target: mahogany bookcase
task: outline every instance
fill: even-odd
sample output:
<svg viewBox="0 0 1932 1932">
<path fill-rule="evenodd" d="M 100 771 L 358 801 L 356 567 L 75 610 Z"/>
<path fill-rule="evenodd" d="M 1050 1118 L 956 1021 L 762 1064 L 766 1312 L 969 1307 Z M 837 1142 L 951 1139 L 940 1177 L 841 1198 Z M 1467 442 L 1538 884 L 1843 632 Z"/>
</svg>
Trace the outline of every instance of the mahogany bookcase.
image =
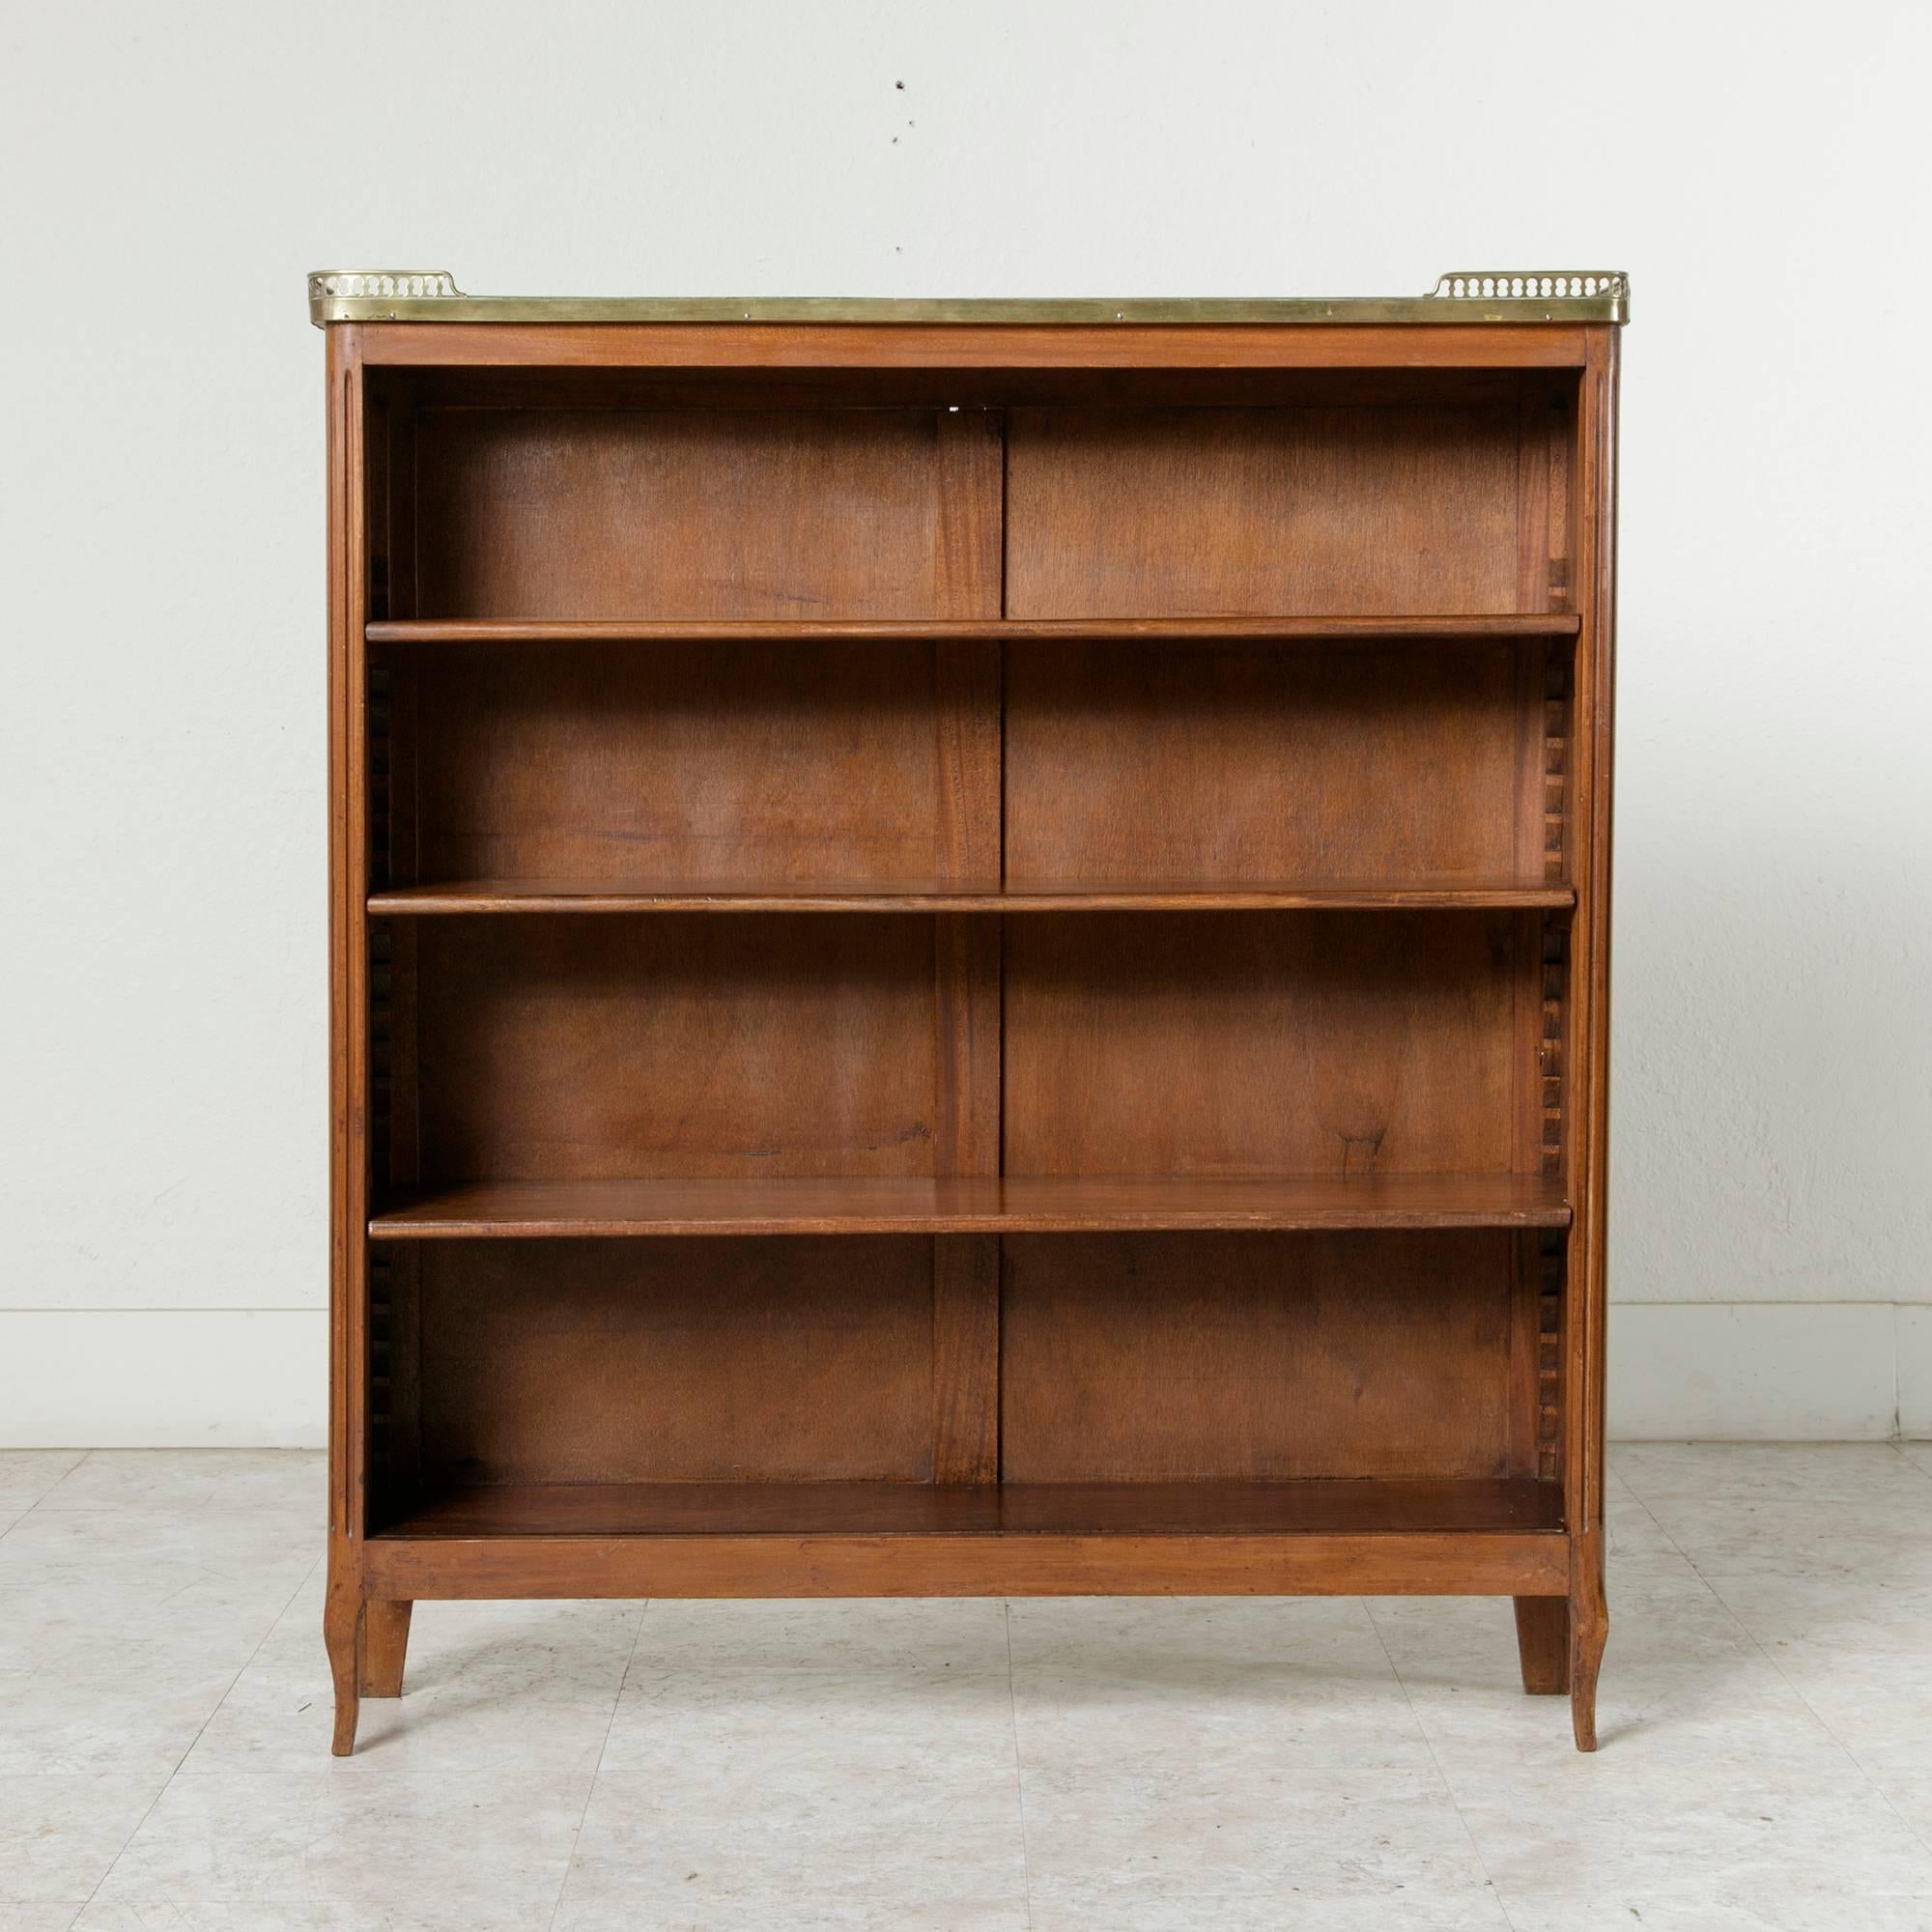
<svg viewBox="0 0 1932 1932">
<path fill-rule="evenodd" d="M 359 1696 L 398 1695 L 414 1600 L 549 1596 L 1189 1593 L 1476 1593 L 1513 1598 L 1525 1690 L 1570 1695 L 1577 1746 L 1590 1749 L 1602 1645 L 1605 1130 L 1615 393 L 1627 284 L 1618 273 L 1463 274 L 1399 300 L 899 302 L 471 299 L 444 274 L 322 272 L 309 290 L 327 341 L 333 1242 L 328 1644 L 340 1754 L 353 1748 Z"/>
</svg>

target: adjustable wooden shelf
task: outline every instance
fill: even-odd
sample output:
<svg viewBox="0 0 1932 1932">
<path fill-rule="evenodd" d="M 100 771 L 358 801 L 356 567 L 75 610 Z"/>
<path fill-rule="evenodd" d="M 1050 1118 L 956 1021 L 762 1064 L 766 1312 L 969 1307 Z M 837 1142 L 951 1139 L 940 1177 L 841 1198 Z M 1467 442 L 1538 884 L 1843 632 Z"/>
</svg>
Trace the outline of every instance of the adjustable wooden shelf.
<svg viewBox="0 0 1932 1932">
<path fill-rule="evenodd" d="M 1175 1592 L 1474 1593 L 1513 1597 L 1526 1690 L 1568 1694 L 1586 1749 L 1603 1642 L 1604 1264 L 1615 383 L 1626 284 L 1615 274 L 1457 276 L 1407 301 L 995 303 L 471 300 L 442 274 L 315 275 L 329 378 L 333 1243 L 328 1641 L 341 1753 L 353 1747 L 359 1696 L 399 1694 L 412 1602 L 459 1597 Z"/>
</svg>

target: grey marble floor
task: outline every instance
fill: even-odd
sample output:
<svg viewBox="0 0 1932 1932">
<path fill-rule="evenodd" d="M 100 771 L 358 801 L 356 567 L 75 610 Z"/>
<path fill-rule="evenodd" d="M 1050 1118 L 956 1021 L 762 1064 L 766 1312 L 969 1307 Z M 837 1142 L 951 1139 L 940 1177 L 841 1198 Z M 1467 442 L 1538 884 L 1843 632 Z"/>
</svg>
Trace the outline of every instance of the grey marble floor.
<svg viewBox="0 0 1932 1932">
<path fill-rule="evenodd" d="M 1572 1751 L 1565 1706 L 1519 1693 L 1508 1607 L 1494 1602 L 1205 1600 L 422 1605 L 402 1700 L 365 1704 L 358 1755 L 329 1759 L 327 1678 L 320 1641 L 322 1463 L 306 1453 L 0 1453 L 0 1932 L 658 1932 L 658 1928 L 948 1928 L 948 1932 L 1154 1932 L 1154 1928 L 1686 1932 L 1932 1932 L 1932 1445 L 1769 1447 L 1626 1446 L 1613 1454 L 1611 1634 L 1595 1758 Z"/>
</svg>

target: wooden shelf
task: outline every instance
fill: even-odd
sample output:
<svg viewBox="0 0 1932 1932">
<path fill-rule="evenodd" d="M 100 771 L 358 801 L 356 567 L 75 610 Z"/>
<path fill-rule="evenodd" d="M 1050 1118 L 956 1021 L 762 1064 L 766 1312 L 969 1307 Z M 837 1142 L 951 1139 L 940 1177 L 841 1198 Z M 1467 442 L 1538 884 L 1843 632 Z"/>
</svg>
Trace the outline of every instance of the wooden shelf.
<svg viewBox="0 0 1932 1932">
<path fill-rule="evenodd" d="M 1560 1485 L 1527 1479 L 1309 1481 L 941 1486 L 886 1483 L 548 1484 L 458 1489 L 423 1503 L 367 1542 L 371 1577 L 398 1598 L 418 1595 L 433 1575 L 440 1596 L 583 1595 L 1034 1594 L 1301 1591 L 1533 1594 L 1561 1592 L 1567 1578 Z"/>
<path fill-rule="evenodd" d="M 630 1179 L 471 1182 L 428 1191 L 371 1219 L 371 1236 L 385 1240 L 523 1237 L 892 1234 L 980 1234 L 1568 1227 L 1572 1212 L 1557 1179 L 1510 1176 L 1391 1177 L 1346 1179 L 1117 1178 Z"/>
<path fill-rule="evenodd" d="M 925 619 L 828 621 L 598 620 L 384 620 L 366 625 L 367 641 L 379 644 L 525 643 L 604 641 L 687 643 L 720 641 L 922 641 L 983 639 L 1113 641 L 1248 640 L 1311 641 L 1442 640 L 1576 638 L 1580 628 L 1576 613 L 1508 613 L 1481 615 L 1188 617 L 1153 619 Z"/>
<path fill-rule="evenodd" d="M 1561 1485 L 1525 1479 L 1370 1480 L 1304 1479 L 1258 1482 L 935 1485 L 887 1482 L 542 1484 L 460 1487 L 426 1502 L 383 1535 L 410 1539 L 524 1535 L 647 1536 L 880 1534 L 895 1535 L 1299 1534 L 1339 1530 L 1552 1530 L 1561 1525 Z"/>
<path fill-rule="evenodd" d="M 1101 882 L 977 890 L 922 882 L 814 885 L 781 882 L 712 887 L 640 881 L 620 887 L 554 880 L 488 880 L 421 885 L 377 892 L 368 897 L 369 912 L 388 917 L 526 913 L 1000 913 L 1161 911 L 1568 909 L 1575 905 L 1575 891 L 1565 884 L 1254 885 L 1151 885 Z"/>
</svg>

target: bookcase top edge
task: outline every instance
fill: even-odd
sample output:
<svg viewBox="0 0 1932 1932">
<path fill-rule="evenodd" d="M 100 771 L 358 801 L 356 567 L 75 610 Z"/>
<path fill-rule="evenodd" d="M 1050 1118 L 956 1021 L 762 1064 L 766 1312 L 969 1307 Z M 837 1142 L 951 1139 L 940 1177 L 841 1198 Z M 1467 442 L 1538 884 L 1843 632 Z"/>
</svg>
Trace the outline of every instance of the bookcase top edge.
<svg viewBox="0 0 1932 1932">
<path fill-rule="evenodd" d="M 1630 319 L 1630 279 L 1624 272 L 1605 270 L 1451 270 L 1422 296 L 1388 298 L 1028 298 L 470 297 L 460 290 L 449 271 L 418 270 L 322 270 L 307 276 L 310 320 L 319 327 L 333 323 L 671 324 L 1086 326 L 1433 326 L 1626 324 Z"/>
</svg>

